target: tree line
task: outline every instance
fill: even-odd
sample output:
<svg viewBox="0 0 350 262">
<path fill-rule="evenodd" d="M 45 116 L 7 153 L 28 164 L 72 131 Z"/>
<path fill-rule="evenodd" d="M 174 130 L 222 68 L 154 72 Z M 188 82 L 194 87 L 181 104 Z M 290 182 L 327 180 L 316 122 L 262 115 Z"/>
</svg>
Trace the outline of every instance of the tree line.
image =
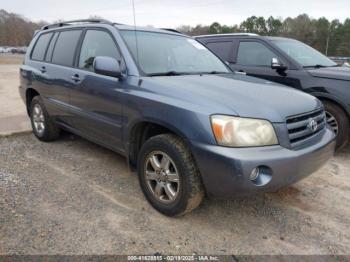
<svg viewBox="0 0 350 262">
<path fill-rule="evenodd" d="M 338 20 L 330 21 L 324 17 L 317 19 L 313 19 L 306 14 L 302 14 L 294 18 L 289 17 L 285 19 L 277 18 L 271 16 L 267 19 L 263 17 L 252 16 L 248 18 L 239 25 L 225 25 L 215 22 L 210 25 L 198 25 L 193 27 L 186 25 L 178 27 L 177 30 L 192 36 L 204 34 L 237 33 L 242 32 L 256 33 L 260 35 L 279 36 L 293 38 L 301 41 L 315 48 L 328 56 L 350 56 L 350 18 L 346 19 L 343 23 Z M 9 13 L 4 10 L 0 10 L 0 46 L 27 46 L 30 42 L 35 31 L 43 26 L 46 22 L 35 23 L 15 13 Z"/>
<path fill-rule="evenodd" d="M 234 25 L 230 26 L 221 24 L 217 22 L 214 23 L 209 26 L 199 25 L 193 27 L 184 25 L 177 28 L 177 30 L 186 34 L 194 36 L 204 34 L 240 33 L 255 33 L 264 36 L 279 36 L 293 38 L 303 42 L 313 47 L 323 53 L 329 56 L 350 56 L 350 18 L 346 19 L 343 23 L 336 19 L 331 21 L 323 17 L 318 19 L 313 19 L 306 14 L 302 14 L 294 18 L 289 17 L 285 19 L 277 18 L 271 16 L 266 19 L 263 17 L 252 16 L 248 18 L 239 25 Z"/>
<path fill-rule="evenodd" d="M 21 16 L 13 13 L 9 13 L 2 9 L 0 9 L 0 46 L 27 46 L 30 42 L 32 38 L 35 31 L 41 27 L 43 23 L 36 23 L 32 22 Z"/>
</svg>

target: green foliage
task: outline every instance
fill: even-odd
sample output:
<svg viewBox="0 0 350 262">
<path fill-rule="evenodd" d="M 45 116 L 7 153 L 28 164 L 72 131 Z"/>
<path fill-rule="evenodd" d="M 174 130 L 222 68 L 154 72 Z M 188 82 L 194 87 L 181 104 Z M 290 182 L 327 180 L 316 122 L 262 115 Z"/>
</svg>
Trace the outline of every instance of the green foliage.
<svg viewBox="0 0 350 262">
<path fill-rule="evenodd" d="M 239 25 L 227 26 L 216 22 L 209 26 L 198 25 L 193 28 L 189 26 L 183 26 L 177 29 L 186 34 L 193 36 L 203 34 L 211 34 L 234 33 L 241 32 L 252 33 L 256 33 L 260 35 L 277 36 L 293 38 L 301 41 L 313 47 L 321 52 L 330 56 L 350 56 L 350 18 L 343 23 L 338 20 L 329 21 L 324 17 L 317 19 L 312 19 L 306 13 L 293 18 L 289 17 L 285 19 L 277 18 L 270 16 L 267 20 L 263 17 L 252 16 L 248 18 Z"/>
</svg>

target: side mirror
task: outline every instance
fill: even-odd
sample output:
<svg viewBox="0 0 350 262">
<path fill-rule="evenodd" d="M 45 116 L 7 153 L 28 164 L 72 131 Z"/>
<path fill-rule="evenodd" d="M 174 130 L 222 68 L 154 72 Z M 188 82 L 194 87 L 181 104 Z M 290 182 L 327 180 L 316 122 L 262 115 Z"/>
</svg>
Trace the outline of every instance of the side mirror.
<svg viewBox="0 0 350 262">
<path fill-rule="evenodd" d="M 271 68 L 276 70 L 280 70 L 283 71 L 287 69 L 287 66 L 283 65 L 278 59 L 279 58 L 272 58 L 271 64 Z"/>
<path fill-rule="evenodd" d="M 106 57 L 100 56 L 94 59 L 93 66 L 95 73 L 103 75 L 112 77 L 121 78 L 122 76 L 121 68 L 120 67 L 119 62 L 115 59 L 110 57 Z"/>
</svg>

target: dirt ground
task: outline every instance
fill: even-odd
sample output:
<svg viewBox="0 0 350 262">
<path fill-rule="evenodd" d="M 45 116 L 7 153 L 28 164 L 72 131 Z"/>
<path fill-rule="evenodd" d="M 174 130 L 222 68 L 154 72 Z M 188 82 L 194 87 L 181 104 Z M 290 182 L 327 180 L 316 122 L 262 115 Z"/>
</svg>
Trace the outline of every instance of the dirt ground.
<svg viewBox="0 0 350 262">
<path fill-rule="evenodd" d="M 279 192 L 226 201 L 220 200 L 206 199 L 199 209 L 181 218 L 168 218 L 161 215 L 151 208 L 144 198 L 139 187 L 136 175 L 129 172 L 124 159 L 118 155 L 85 140 L 68 135 L 53 143 L 41 143 L 29 134 L 0 139 L 0 254 L 152 254 L 158 252 L 164 254 L 313 254 L 350 254 L 350 175 L 350 146 L 340 153 L 318 172 L 304 180 Z"/>
<path fill-rule="evenodd" d="M 0 65 L 17 64 L 21 64 L 23 61 L 24 55 L 18 54 L 11 54 L 3 53 L 5 54 L 0 54 Z"/>
<path fill-rule="evenodd" d="M 167 218 L 156 212 L 146 201 L 141 192 L 136 175 L 128 171 L 124 158 L 85 140 L 66 134 L 58 141 L 51 143 L 42 143 L 36 140 L 31 133 L 0 138 L 0 254 L 154 254 L 158 252 L 162 254 L 260 254 L 350 254 L 350 146 L 339 153 L 320 170 L 301 182 L 275 193 L 252 196 L 233 200 L 224 200 L 205 199 L 200 208 L 182 218 Z M 18 112 L 7 107 L 5 93 L 0 95 L 0 117 L 23 115 L 23 105 L 18 102 Z M 0 65 L 0 91 L 5 78 L 13 84 L 17 81 L 18 71 L 10 78 Z M 9 65 L 6 70 L 10 71 L 17 66 Z M 13 95 L 16 104 L 19 98 Z"/>
</svg>

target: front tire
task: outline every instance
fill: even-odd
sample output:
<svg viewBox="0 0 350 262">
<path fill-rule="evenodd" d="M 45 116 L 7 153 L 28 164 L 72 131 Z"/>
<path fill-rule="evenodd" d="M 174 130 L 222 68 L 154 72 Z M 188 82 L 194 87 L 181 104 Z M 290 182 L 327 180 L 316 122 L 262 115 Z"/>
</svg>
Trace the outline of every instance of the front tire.
<svg viewBox="0 0 350 262">
<path fill-rule="evenodd" d="M 325 108 L 327 118 L 327 122 L 331 127 L 337 136 L 336 141 L 336 149 L 338 150 L 346 146 L 349 140 L 350 132 L 350 126 L 349 119 L 347 115 L 343 109 L 334 103 L 327 101 L 323 101 Z"/>
<path fill-rule="evenodd" d="M 204 195 L 204 191 L 200 177 L 200 175 L 190 151 L 186 144 L 177 136 L 170 134 L 163 134 L 150 138 L 142 147 L 138 159 L 138 173 L 140 185 L 147 200 L 157 211 L 167 216 L 181 216 L 199 206 L 203 199 Z"/>
<path fill-rule="evenodd" d="M 41 96 L 37 96 L 32 99 L 30 106 L 30 115 L 31 123 L 34 135 L 41 141 L 47 142 L 55 140 L 59 137 L 60 131 L 55 122 L 49 115 L 42 100 Z"/>
</svg>

